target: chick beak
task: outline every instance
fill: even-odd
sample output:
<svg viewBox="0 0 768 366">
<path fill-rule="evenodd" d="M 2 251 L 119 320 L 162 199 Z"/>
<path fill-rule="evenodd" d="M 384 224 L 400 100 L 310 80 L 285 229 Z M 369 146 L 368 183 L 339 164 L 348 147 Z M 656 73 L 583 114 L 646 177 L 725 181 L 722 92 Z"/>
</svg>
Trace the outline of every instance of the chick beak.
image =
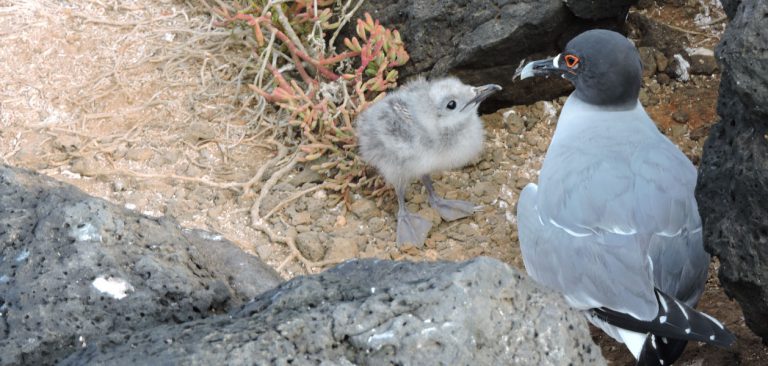
<svg viewBox="0 0 768 366">
<path fill-rule="evenodd" d="M 490 96 L 498 91 L 502 90 L 501 86 L 494 84 L 489 84 L 478 87 L 473 87 L 472 89 L 475 94 L 475 96 L 463 107 L 461 111 L 463 111 L 470 106 L 474 105 L 478 105 Z"/>
<path fill-rule="evenodd" d="M 531 77 L 538 76 L 563 75 L 567 70 L 560 67 L 559 63 L 560 55 L 551 58 L 529 62 L 520 70 L 516 72 L 515 76 L 519 76 L 521 80 Z"/>
</svg>

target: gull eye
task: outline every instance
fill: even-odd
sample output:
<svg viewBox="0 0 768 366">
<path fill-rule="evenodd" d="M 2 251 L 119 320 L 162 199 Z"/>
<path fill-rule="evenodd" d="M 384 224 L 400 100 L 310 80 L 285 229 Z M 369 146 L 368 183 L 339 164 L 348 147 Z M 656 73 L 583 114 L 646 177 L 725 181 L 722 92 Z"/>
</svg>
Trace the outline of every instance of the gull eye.
<svg viewBox="0 0 768 366">
<path fill-rule="evenodd" d="M 454 110 L 455 109 L 457 105 L 455 101 L 453 100 L 451 100 L 447 105 L 446 107 L 450 110 Z"/>
<path fill-rule="evenodd" d="M 578 67 L 580 59 L 577 56 L 570 54 L 564 56 L 564 59 L 567 67 L 572 69 L 576 69 Z"/>
</svg>

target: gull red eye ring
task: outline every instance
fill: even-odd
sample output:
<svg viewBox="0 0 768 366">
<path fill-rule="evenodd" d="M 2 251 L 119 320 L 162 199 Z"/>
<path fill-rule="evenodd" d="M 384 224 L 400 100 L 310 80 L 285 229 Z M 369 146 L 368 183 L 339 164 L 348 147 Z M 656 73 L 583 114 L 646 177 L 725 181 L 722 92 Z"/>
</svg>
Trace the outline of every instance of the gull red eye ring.
<svg viewBox="0 0 768 366">
<path fill-rule="evenodd" d="M 564 56 L 564 60 L 568 68 L 573 68 L 571 69 L 578 67 L 579 61 L 581 60 L 577 56 L 570 54 Z"/>
</svg>

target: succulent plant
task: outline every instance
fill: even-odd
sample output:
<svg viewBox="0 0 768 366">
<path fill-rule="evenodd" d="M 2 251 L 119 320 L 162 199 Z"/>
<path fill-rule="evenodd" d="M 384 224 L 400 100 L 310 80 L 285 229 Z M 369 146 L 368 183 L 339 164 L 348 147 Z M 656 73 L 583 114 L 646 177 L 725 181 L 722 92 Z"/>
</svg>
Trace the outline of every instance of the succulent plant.
<svg viewBox="0 0 768 366">
<path fill-rule="evenodd" d="M 353 125 L 354 117 L 370 103 L 383 97 L 388 89 L 396 88 L 398 77 L 396 68 L 408 62 L 409 56 L 398 31 L 386 28 L 368 14 L 357 20 L 355 36 L 343 40 L 344 50 L 337 52 L 333 41 L 352 15 L 348 10 L 351 0 L 344 3 L 338 0 L 301 0 L 277 2 L 262 0 L 252 0 L 245 4 L 237 5 L 235 12 L 221 8 L 218 12 L 224 21 L 219 25 L 229 27 L 251 27 L 255 43 L 254 55 L 262 55 L 256 61 L 270 71 L 271 77 L 266 83 L 248 85 L 252 90 L 284 112 L 288 117 L 284 138 L 295 140 L 288 143 L 304 154 L 300 159 L 310 168 L 325 176 L 327 185 L 341 193 L 341 197 L 348 197 L 351 189 L 364 186 L 381 193 L 382 181 L 376 177 L 367 177 L 364 163 L 357 156 L 355 129 Z M 328 39 L 329 31 L 334 31 L 334 36 Z"/>
</svg>

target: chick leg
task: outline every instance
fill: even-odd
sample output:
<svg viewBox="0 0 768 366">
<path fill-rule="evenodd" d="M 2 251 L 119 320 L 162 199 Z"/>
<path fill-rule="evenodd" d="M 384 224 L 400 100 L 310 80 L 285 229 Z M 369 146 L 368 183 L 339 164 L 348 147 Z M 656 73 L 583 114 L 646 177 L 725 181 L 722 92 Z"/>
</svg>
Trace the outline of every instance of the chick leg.
<svg viewBox="0 0 768 366">
<path fill-rule="evenodd" d="M 470 216 L 479 210 L 475 205 L 469 202 L 458 200 L 449 200 L 439 197 L 434 190 L 432 181 L 429 175 L 424 175 L 421 179 L 428 192 L 430 205 L 438 211 L 438 212 L 445 221 L 451 221 Z"/>
<path fill-rule="evenodd" d="M 408 184 L 401 183 L 396 186 L 396 193 L 398 202 L 397 227 L 397 241 L 398 245 L 410 243 L 418 247 L 422 247 L 432 226 L 430 221 L 414 213 L 408 211 L 405 204 L 405 191 Z"/>
</svg>

